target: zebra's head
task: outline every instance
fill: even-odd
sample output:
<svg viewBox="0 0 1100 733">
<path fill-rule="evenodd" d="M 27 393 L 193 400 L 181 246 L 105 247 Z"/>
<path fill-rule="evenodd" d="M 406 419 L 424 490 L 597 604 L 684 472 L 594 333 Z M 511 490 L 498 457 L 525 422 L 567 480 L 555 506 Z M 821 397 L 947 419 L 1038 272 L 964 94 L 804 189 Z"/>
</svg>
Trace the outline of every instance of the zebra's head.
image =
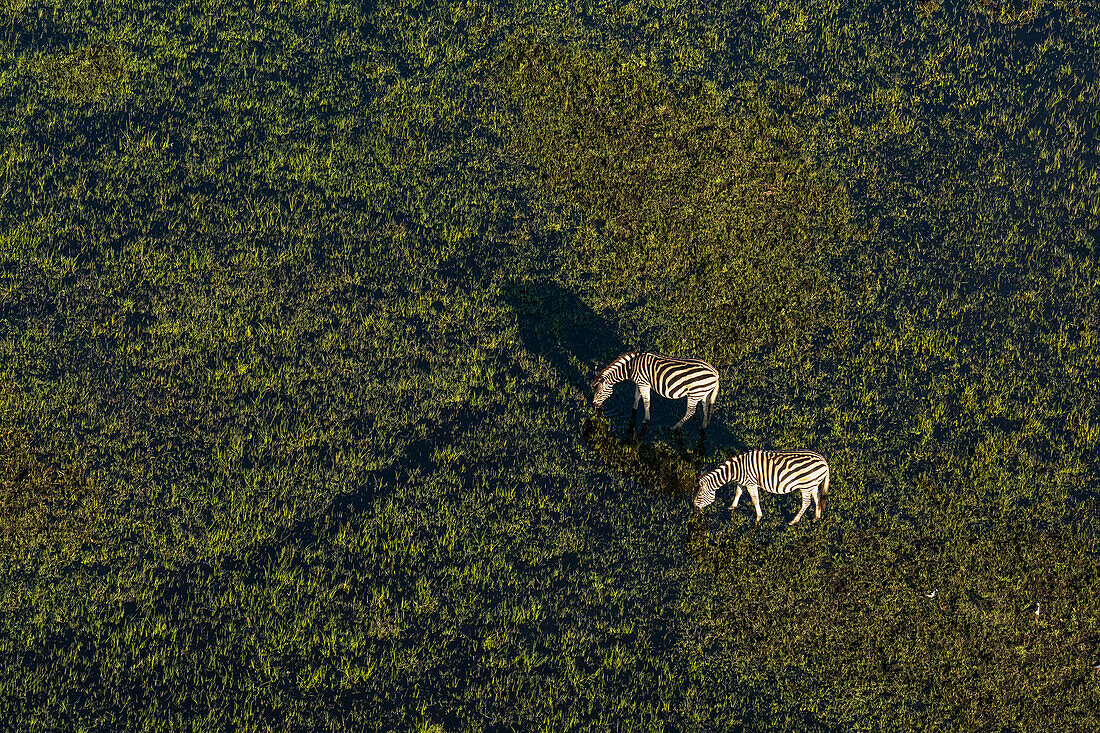
<svg viewBox="0 0 1100 733">
<path fill-rule="evenodd" d="M 600 371 L 592 383 L 594 394 L 593 402 L 596 407 L 601 406 L 612 393 L 614 385 L 628 377 L 626 364 L 639 354 L 635 352 L 628 352 L 621 355 Z"/>
<path fill-rule="evenodd" d="M 696 509 L 702 509 L 713 503 L 718 485 L 716 471 L 713 470 L 700 476 L 698 484 L 698 489 L 694 499 L 694 505 Z"/>
<path fill-rule="evenodd" d="M 602 374 L 593 381 L 592 386 L 594 393 L 593 404 L 598 407 L 602 405 L 611 394 L 613 389 L 613 385 L 610 380 L 605 379 L 605 375 Z"/>
</svg>

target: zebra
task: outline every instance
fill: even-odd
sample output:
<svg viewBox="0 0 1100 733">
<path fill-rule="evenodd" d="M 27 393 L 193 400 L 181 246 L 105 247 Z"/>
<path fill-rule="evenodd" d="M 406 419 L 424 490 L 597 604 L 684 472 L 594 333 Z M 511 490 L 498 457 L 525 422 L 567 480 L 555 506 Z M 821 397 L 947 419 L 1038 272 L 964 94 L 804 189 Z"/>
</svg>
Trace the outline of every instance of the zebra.
<svg viewBox="0 0 1100 733">
<path fill-rule="evenodd" d="M 738 487 L 731 509 L 737 508 L 743 489 L 747 489 L 755 507 L 758 524 L 762 516 L 759 494 L 761 488 L 771 493 L 786 494 L 800 489 L 802 497 L 801 509 L 789 524 L 793 525 L 799 521 L 809 506 L 812 498 L 815 505 L 815 522 L 821 518 L 829 488 L 830 472 L 827 462 L 820 454 L 806 450 L 787 450 L 781 451 L 753 450 L 728 459 L 718 467 L 700 476 L 698 491 L 694 499 L 694 506 L 700 510 L 714 501 L 716 490 L 730 481 L 736 482 Z"/>
<path fill-rule="evenodd" d="M 679 358 L 653 353 L 628 352 L 619 356 L 600 372 L 592 383 L 594 393 L 593 404 L 599 408 L 610 395 L 615 384 L 628 379 L 634 382 L 636 387 L 632 419 L 636 416 L 639 398 L 644 402 L 645 425 L 650 421 L 650 401 L 651 389 L 666 398 L 675 399 L 687 397 L 687 410 L 685 415 L 672 429 L 678 429 L 693 416 L 699 403 L 704 401 L 702 430 L 705 431 L 711 417 L 719 388 L 719 376 L 717 370 L 707 362 L 697 359 Z"/>
</svg>

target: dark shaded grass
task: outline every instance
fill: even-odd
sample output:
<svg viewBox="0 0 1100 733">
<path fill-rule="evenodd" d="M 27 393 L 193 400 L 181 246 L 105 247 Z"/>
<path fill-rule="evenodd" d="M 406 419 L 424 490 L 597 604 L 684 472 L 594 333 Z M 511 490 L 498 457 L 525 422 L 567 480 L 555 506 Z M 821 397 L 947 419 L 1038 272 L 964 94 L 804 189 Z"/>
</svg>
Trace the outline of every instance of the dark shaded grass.
<svg viewBox="0 0 1100 733">
<path fill-rule="evenodd" d="M 891 7 L 609 4 L 584 9 L 417 3 L 251 7 L 199 2 L 172 6 L 8 5 L 0 13 L 6 60 L 0 222 L 0 402 L 2 715 L 12 729 L 653 730 L 1092 730 L 1096 716 L 1096 328 L 1095 27 L 1090 9 L 1047 4 Z M 748 447 L 812 447 L 828 456 L 835 480 L 824 522 L 785 527 L 794 506 L 767 496 L 759 528 L 748 513 L 690 512 L 693 475 Z M 704 357 L 721 367 L 723 388 L 705 446 L 694 446 L 699 417 L 672 434 L 683 402 L 659 400 L 643 442 L 628 439 L 629 395 L 608 402 L 611 421 L 590 412 L 591 370 L 634 347 Z"/>
</svg>

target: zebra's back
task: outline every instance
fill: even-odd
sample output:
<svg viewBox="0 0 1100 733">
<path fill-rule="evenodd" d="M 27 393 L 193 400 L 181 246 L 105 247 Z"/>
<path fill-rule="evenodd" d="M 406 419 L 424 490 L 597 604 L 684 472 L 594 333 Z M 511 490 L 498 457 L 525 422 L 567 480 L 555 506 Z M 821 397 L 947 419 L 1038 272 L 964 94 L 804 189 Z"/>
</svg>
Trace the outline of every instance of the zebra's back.
<svg viewBox="0 0 1100 733">
<path fill-rule="evenodd" d="M 785 494 L 798 490 L 819 485 L 828 475 L 829 469 L 825 458 L 816 452 L 805 450 L 784 450 L 780 451 L 762 450 L 753 450 L 746 455 L 746 463 L 756 481 L 764 490 L 778 494 Z"/>
<path fill-rule="evenodd" d="M 673 357 L 655 353 L 647 353 L 639 368 L 646 370 L 649 381 L 659 394 L 672 399 L 676 399 L 687 396 L 700 396 L 710 394 L 718 385 L 719 377 L 717 370 L 707 362 L 699 359 Z"/>
</svg>

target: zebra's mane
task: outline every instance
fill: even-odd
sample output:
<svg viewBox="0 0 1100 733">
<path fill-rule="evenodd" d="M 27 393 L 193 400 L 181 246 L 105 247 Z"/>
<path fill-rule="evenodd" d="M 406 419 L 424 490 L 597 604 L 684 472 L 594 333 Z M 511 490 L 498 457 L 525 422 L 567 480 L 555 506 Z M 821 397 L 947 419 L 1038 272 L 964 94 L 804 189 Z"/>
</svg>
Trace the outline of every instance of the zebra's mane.
<svg viewBox="0 0 1100 733">
<path fill-rule="evenodd" d="M 706 479 L 720 470 L 725 466 L 725 462 L 717 467 L 699 476 L 699 482 L 702 483 Z"/>
<path fill-rule="evenodd" d="M 641 352 L 626 352 L 615 359 L 598 373 L 595 381 L 601 380 L 611 370 L 621 364 L 627 363 L 636 357 L 640 355 Z"/>
</svg>

